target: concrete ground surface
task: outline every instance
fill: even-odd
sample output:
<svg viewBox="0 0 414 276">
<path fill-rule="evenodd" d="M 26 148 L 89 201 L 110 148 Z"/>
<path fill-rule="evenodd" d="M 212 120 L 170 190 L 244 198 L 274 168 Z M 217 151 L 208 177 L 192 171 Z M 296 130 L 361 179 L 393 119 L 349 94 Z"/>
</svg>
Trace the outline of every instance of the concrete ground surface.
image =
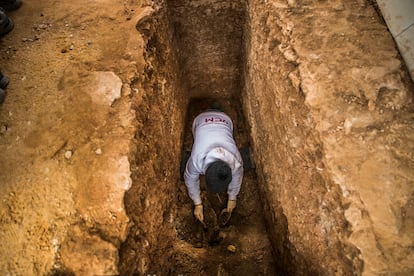
<svg viewBox="0 0 414 276">
<path fill-rule="evenodd" d="M 400 52 L 410 72 L 412 80 L 414 80 L 414 50 L 412 46 L 414 43 L 414 2 L 409 0 L 388 1 L 384 0 L 376 0 L 386 23 L 398 46 Z"/>
</svg>

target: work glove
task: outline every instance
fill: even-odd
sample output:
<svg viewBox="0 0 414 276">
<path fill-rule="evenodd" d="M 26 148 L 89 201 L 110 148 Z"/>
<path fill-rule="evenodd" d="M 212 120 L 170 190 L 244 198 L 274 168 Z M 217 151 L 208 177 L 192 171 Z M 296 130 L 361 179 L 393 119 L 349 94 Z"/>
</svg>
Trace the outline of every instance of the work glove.
<svg viewBox="0 0 414 276">
<path fill-rule="evenodd" d="M 194 212 L 194 216 L 201 222 L 203 222 L 204 217 L 203 214 L 203 205 L 201 204 L 197 204 L 199 205 L 195 205 Z"/>
<path fill-rule="evenodd" d="M 236 200 L 228 200 L 227 207 L 227 212 L 231 213 L 236 206 Z"/>
</svg>

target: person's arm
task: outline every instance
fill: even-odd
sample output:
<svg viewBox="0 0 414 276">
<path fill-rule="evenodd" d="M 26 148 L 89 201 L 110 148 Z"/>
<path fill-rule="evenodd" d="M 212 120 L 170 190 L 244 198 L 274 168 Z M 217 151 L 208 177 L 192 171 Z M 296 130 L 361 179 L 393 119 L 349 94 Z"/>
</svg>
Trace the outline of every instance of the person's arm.
<svg viewBox="0 0 414 276">
<path fill-rule="evenodd" d="M 184 175 L 184 178 L 187 189 L 189 196 L 193 201 L 194 205 L 198 205 L 202 203 L 201 197 L 200 194 L 200 182 L 199 177 L 200 173 L 194 165 L 194 161 L 191 155 L 187 163 L 186 168 Z"/>
<path fill-rule="evenodd" d="M 193 200 L 194 204 L 194 214 L 197 219 L 201 222 L 203 222 L 204 217 L 203 212 L 203 207 L 201 198 L 200 193 L 200 184 L 199 177 L 200 173 L 199 172 L 194 165 L 194 163 L 192 157 L 190 157 L 187 163 L 186 168 L 184 175 L 185 185 L 186 183 L 188 193 L 191 199 Z"/>
<path fill-rule="evenodd" d="M 240 190 L 242 181 L 243 173 L 243 167 L 244 166 L 240 165 L 232 172 L 232 180 L 229 185 L 228 188 L 228 193 L 227 212 L 232 213 L 232 212 L 236 206 L 237 196 Z"/>
</svg>

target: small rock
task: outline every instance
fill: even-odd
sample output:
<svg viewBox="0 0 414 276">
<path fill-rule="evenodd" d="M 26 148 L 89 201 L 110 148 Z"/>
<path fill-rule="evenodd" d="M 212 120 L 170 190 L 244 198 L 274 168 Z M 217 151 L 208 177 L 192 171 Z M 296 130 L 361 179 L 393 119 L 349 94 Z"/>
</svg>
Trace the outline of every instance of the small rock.
<svg viewBox="0 0 414 276">
<path fill-rule="evenodd" d="M 71 158 L 73 153 L 71 152 L 73 151 L 70 150 L 66 151 L 64 156 L 65 156 L 66 159 L 70 159 Z"/>
<path fill-rule="evenodd" d="M 237 249 L 235 245 L 228 245 L 227 248 L 228 251 L 234 253 L 238 250 Z"/>
<path fill-rule="evenodd" d="M 0 134 L 2 134 L 6 133 L 7 129 L 7 126 L 6 125 L 2 125 L 0 129 Z"/>
<path fill-rule="evenodd" d="M 343 3 L 339 3 L 335 5 L 334 8 L 335 11 L 343 11 L 345 8 Z"/>
<path fill-rule="evenodd" d="M 288 61 L 295 62 L 298 58 L 295 51 L 293 49 L 290 45 L 282 44 L 281 43 L 278 47 L 280 51 L 281 51 L 283 55 Z"/>
<path fill-rule="evenodd" d="M 300 89 L 301 81 L 300 76 L 299 78 L 299 73 L 297 71 L 293 71 L 289 73 L 288 76 L 291 82 L 295 89 L 299 90 Z"/>
<path fill-rule="evenodd" d="M 109 71 L 100 71 L 92 73 L 92 78 L 90 84 L 90 93 L 93 101 L 100 104 L 111 106 L 113 102 L 121 97 L 122 80 L 113 72 Z"/>
<path fill-rule="evenodd" d="M 294 62 L 298 59 L 297 58 L 295 51 L 292 49 L 291 48 L 287 49 L 287 50 L 283 52 L 284 57 L 289 61 Z"/>
<path fill-rule="evenodd" d="M 289 6 L 291 7 L 295 7 L 297 4 L 296 0 L 289 0 L 287 1 Z"/>
<path fill-rule="evenodd" d="M 369 100 L 368 103 L 368 110 L 370 111 L 374 111 L 376 107 L 375 102 L 371 100 Z"/>
<path fill-rule="evenodd" d="M 102 154 L 102 150 L 99 148 L 94 152 L 98 155 L 101 155 Z"/>
<path fill-rule="evenodd" d="M 347 135 L 351 132 L 352 125 L 352 121 L 350 119 L 346 119 L 344 123 L 344 128 L 346 136 Z"/>
</svg>

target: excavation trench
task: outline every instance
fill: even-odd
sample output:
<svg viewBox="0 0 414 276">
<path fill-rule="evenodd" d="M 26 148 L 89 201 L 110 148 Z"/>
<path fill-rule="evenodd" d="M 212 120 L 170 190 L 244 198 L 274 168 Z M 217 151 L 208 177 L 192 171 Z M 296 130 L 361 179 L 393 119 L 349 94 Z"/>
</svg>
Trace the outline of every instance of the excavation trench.
<svg viewBox="0 0 414 276">
<path fill-rule="evenodd" d="M 320 143 L 314 132 L 302 94 L 293 84 L 287 73 L 294 71 L 296 65 L 274 50 L 286 38 L 277 24 L 277 18 L 266 12 L 258 12 L 253 5 L 247 6 L 244 1 L 186 1 L 172 0 L 159 2 L 145 11 L 137 23 L 137 29 L 145 39 L 145 69 L 139 81 L 131 83 L 131 87 L 146 92 L 134 98 L 137 109 L 138 132 L 136 136 L 137 152 L 132 169 L 133 185 L 126 195 L 125 203 L 131 225 L 127 239 L 121 246 L 119 268 L 122 275 L 144 274 L 175 275 L 271 275 L 320 273 L 323 267 L 330 266 L 346 274 L 352 270 L 352 264 L 342 256 L 356 253 L 331 238 L 330 252 L 321 251 L 318 246 L 326 247 L 329 242 L 314 232 L 318 225 L 320 207 L 316 201 L 326 195 L 325 180 L 317 171 L 302 168 L 322 167 Z M 234 136 L 239 147 L 251 146 L 257 168 L 245 173 L 236 211 L 227 225 L 221 229 L 222 242 L 212 245 L 206 241 L 201 248 L 195 248 L 196 222 L 192 214 L 193 206 L 179 173 L 182 151 L 191 150 L 192 139 L 191 130 L 192 120 L 202 109 L 203 102 L 217 100 L 234 121 Z M 344 220 L 339 213 L 329 218 L 329 235 L 335 236 L 334 225 Z M 306 150 L 297 150 L 300 140 L 312 145 Z M 326 204 L 331 208 L 339 203 L 333 194 Z M 297 226 L 288 225 L 286 214 L 292 215 Z M 300 253 L 290 242 L 294 237 L 301 247 Z M 278 64 L 277 71 L 269 63 Z M 310 247 L 314 240 L 317 246 Z M 289 234 L 289 226 L 294 234 Z M 256 65 L 259 60 L 263 66 Z"/>
<path fill-rule="evenodd" d="M 161 101 L 155 99 L 168 91 L 177 93 L 165 97 L 171 97 L 171 106 L 176 106 L 177 115 L 170 115 L 181 120 L 158 120 L 156 128 L 165 128 L 164 124 L 176 124 L 174 137 L 179 137 L 169 151 L 181 144 L 182 151 L 191 151 L 192 141 L 191 125 L 194 118 L 213 101 L 219 102 L 223 109 L 234 121 L 234 135 L 239 148 L 249 146 L 249 129 L 245 123 L 241 105 L 242 39 L 244 20 L 244 11 L 241 3 L 229 4 L 220 1 L 192 6 L 184 1 L 169 1 L 166 17 L 171 20 L 157 25 L 155 30 L 149 30 L 148 22 L 138 23 L 138 28 L 147 28 L 148 32 L 155 31 L 149 37 L 147 47 L 147 56 L 154 68 L 147 67 L 147 90 L 157 84 L 157 93 L 149 101 L 148 112 L 152 117 L 156 115 L 154 109 L 158 109 Z M 219 273 L 228 273 L 232 275 L 253 274 L 275 275 L 275 265 L 273 258 L 273 252 L 267 235 L 255 172 L 251 170 L 244 172 L 243 187 L 239 196 L 237 210 L 226 225 L 220 228 L 219 242 L 212 242 L 210 234 L 214 226 L 213 220 L 219 215 L 212 210 L 224 207 L 226 198 L 217 201 L 205 199 L 205 214 L 208 227 L 200 232 L 192 213 L 193 205 L 187 194 L 185 186 L 177 174 L 182 156 L 175 154 L 169 171 L 165 168 L 146 167 L 142 170 L 152 170 L 154 174 L 171 175 L 167 180 L 150 184 L 154 190 L 161 191 L 165 189 L 164 185 L 171 185 L 168 199 L 163 198 L 162 191 L 155 194 L 161 198 L 153 200 L 167 203 L 168 208 L 156 211 L 154 204 L 149 202 L 148 195 L 141 194 L 139 198 L 135 197 L 132 190 L 128 195 L 126 204 L 133 218 L 139 216 L 133 209 L 137 204 L 163 215 L 154 219 L 163 219 L 161 228 L 154 229 L 156 233 L 151 234 L 150 222 L 143 224 L 142 217 L 134 220 L 135 225 L 121 253 L 121 271 L 127 274 L 138 273 L 169 273 L 194 275 L 200 273 L 211 275 Z M 151 136 L 148 147 L 162 150 L 162 145 L 156 146 L 167 138 L 161 135 L 157 137 L 155 131 Z M 165 88 L 165 92 L 158 90 L 159 80 L 164 78 L 167 84 L 182 83 L 182 86 Z M 164 159 L 166 153 L 158 152 L 149 157 L 148 162 L 158 162 L 155 158 Z M 200 234 L 204 236 L 202 248 L 195 248 L 196 239 Z M 128 259 L 128 255 L 135 251 L 144 249 L 148 252 L 141 252 L 141 256 Z M 144 131 L 152 129 L 147 122 L 143 124 Z M 144 236 L 157 236 L 154 243 Z M 167 51 L 172 51 L 169 60 L 165 60 Z M 179 67 L 177 74 L 171 73 L 175 66 Z M 136 175 L 135 182 L 139 186 L 140 176 Z M 138 153 L 137 162 L 144 157 Z M 143 204 L 135 203 L 144 199 Z M 167 36 L 170 27 L 171 37 Z M 139 118 L 144 121 L 150 118 Z M 167 264 L 162 262 L 168 258 Z M 203 197 L 206 195 L 203 187 Z M 143 134 L 140 138 L 147 138 Z"/>
<path fill-rule="evenodd" d="M 372 0 L 200 0 L 48 1 L 24 1 L 20 10 L 5 14 L 15 22 L 14 30 L 2 38 L 0 45 L 1 70 L 10 80 L 5 101 L 0 106 L 0 205 L 1 275 L 378 275 L 414 275 L 414 147 L 413 84 L 400 59 L 393 38 L 374 8 Z M 208 228 L 199 247 L 192 203 L 180 178 L 180 162 L 184 152 L 192 147 L 191 122 L 207 100 L 218 101 L 234 121 L 234 134 L 238 147 L 251 147 L 256 169 L 246 171 L 234 215 L 220 230 L 219 239 L 212 242 Z M 226 198 L 207 198 L 205 216 L 209 221 L 218 215 L 207 208 L 225 204 Z"/>
</svg>

